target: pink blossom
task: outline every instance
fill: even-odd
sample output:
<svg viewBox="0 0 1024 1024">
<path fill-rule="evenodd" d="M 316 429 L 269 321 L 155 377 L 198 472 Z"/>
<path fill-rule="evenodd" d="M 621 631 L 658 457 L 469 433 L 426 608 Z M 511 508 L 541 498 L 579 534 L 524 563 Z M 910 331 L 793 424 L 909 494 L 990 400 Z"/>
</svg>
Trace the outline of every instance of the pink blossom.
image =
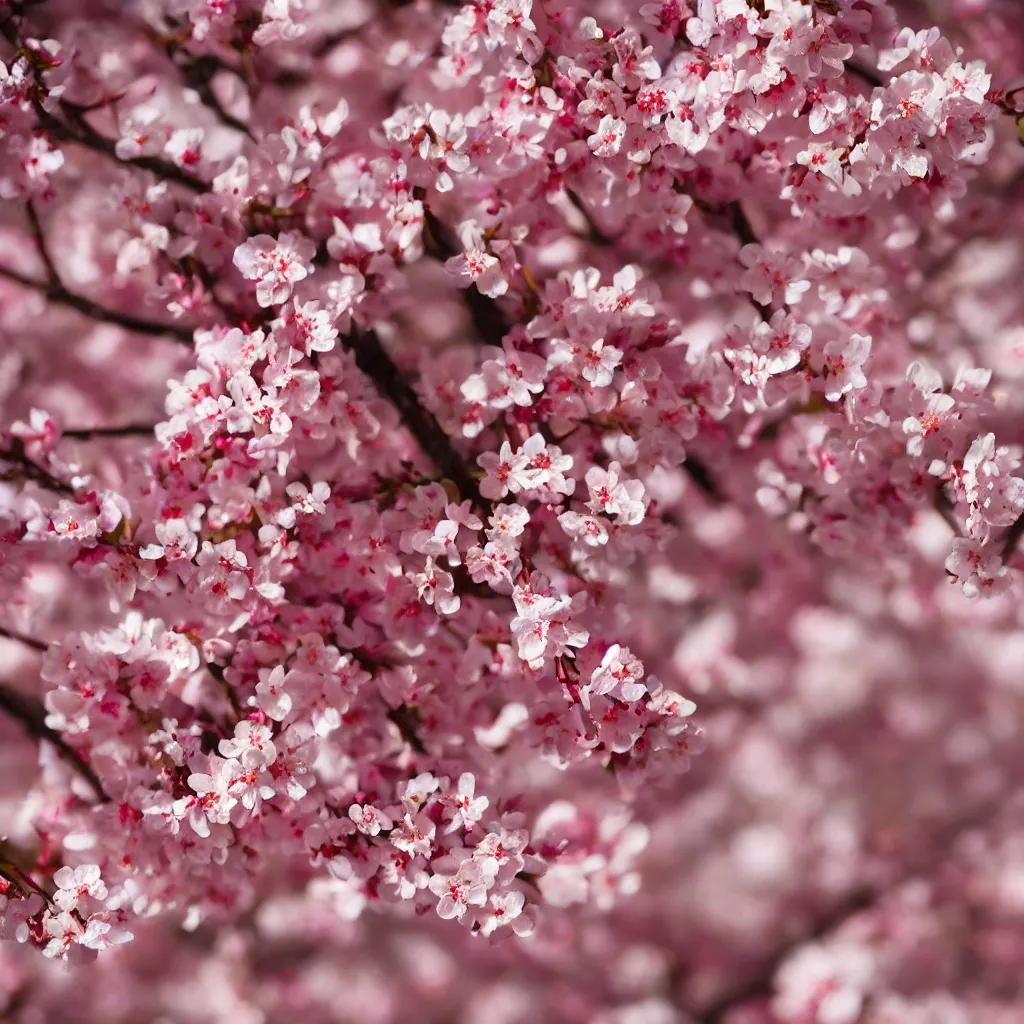
<svg viewBox="0 0 1024 1024">
<path fill-rule="evenodd" d="M 467 862 L 455 876 L 432 875 L 429 885 L 430 891 L 439 898 L 436 914 L 443 919 L 462 919 L 470 907 L 483 905 L 487 898 L 487 889 L 479 869 L 471 862 Z"/>
<path fill-rule="evenodd" d="M 428 605 L 435 607 L 440 614 L 453 616 L 461 607 L 461 598 L 454 591 L 455 584 L 451 574 L 437 567 L 432 558 L 428 557 L 423 572 L 413 576 L 420 598 Z"/>
<path fill-rule="evenodd" d="M 218 747 L 222 756 L 229 759 L 237 759 L 244 769 L 260 769 L 273 764 L 277 755 L 276 748 L 271 738 L 272 734 L 270 727 L 249 721 L 241 721 L 236 724 L 233 738 L 222 740 Z"/>
<path fill-rule="evenodd" d="M 608 648 L 599 666 L 592 675 L 591 680 L 592 691 L 597 694 L 607 694 L 616 689 L 622 700 L 635 701 L 644 693 L 645 687 L 639 682 L 643 675 L 643 664 L 627 649 L 615 644 Z"/>
<path fill-rule="evenodd" d="M 458 278 L 466 278 L 465 285 L 473 283 L 482 294 L 495 299 L 508 291 L 508 282 L 502 270 L 501 263 L 497 257 L 480 249 L 472 249 L 461 255 L 453 257 L 446 261 L 445 268 L 450 274 Z"/>
<path fill-rule="evenodd" d="M 352 804 L 348 810 L 348 816 L 360 832 L 369 836 L 377 836 L 382 830 L 390 830 L 393 824 L 391 820 L 386 814 L 369 804 Z"/>
<path fill-rule="evenodd" d="M 623 141 L 626 129 L 626 122 L 609 114 L 603 117 L 598 124 L 595 132 L 587 140 L 591 151 L 598 157 L 610 157 L 618 153 Z"/>
<path fill-rule="evenodd" d="M 711 0 L 345 4 L 305 0 L 149 0 L 141 7 L 81 0 L 5 5 L 0 83 L 0 328 L 0 1018 L 21 1021 L 345 1021 L 828 1024 L 1018 1024 L 1024 951 L 1020 729 L 1024 307 L 1019 158 L 1024 30 L 1011 0 Z"/>
<path fill-rule="evenodd" d="M 612 517 L 625 525 L 635 525 L 642 521 L 645 514 L 644 489 L 643 484 L 637 480 L 622 480 L 622 466 L 617 462 L 611 462 L 607 471 L 595 466 L 588 469 L 585 479 L 590 495 L 587 505 L 592 512 Z"/>
<path fill-rule="evenodd" d="M 265 307 L 279 305 L 287 300 L 295 284 L 305 279 L 313 270 L 311 261 L 315 251 L 313 243 L 302 235 L 291 232 L 285 232 L 277 239 L 264 234 L 251 238 L 235 250 L 233 259 L 235 265 L 246 279 L 257 282 L 256 293 L 258 303 Z"/>
<path fill-rule="evenodd" d="M 71 911 L 87 896 L 102 902 L 107 896 L 107 887 L 101 879 L 99 866 L 95 864 L 87 864 L 72 869 L 66 866 L 59 869 L 54 875 L 54 883 L 59 889 L 54 895 L 54 901 L 62 910 Z"/>
<path fill-rule="evenodd" d="M 453 810 L 453 816 L 448 826 L 448 832 L 459 828 L 472 829 L 475 822 L 479 821 L 487 807 L 489 802 L 485 796 L 475 797 L 475 779 L 472 773 L 466 772 L 459 777 L 457 786 L 454 791 L 448 795 L 448 802 Z"/>
</svg>

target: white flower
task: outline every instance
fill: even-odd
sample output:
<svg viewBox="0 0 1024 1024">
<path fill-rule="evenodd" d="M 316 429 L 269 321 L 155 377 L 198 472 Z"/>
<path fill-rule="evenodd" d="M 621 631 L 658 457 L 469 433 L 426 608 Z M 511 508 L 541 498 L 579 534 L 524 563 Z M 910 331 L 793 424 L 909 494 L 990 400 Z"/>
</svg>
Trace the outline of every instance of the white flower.
<svg viewBox="0 0 1024 1024">
<path fill-rule="evenodd" d="M 100 867 L 95 864 L 85 864 L 73 869 L 65 865 L 54 874 L 53 879 L 58 888 L 53 897 L 55 903 L 65 911 L 74 910 L 83 897 L 88 896 L 101 901 L 107 897 L 107 889 L 100 876 Z"/>
<path fill-rule="evenodd" d="M 284 232 L 278 240 L 268 235 L 260 235 L 250 238 L 235 250 L 233 262 L 245 278 L 257 282 L 256 295 L 258 303 L 265 308 L 285 302 L 291 293 L 293 285 L 307 277 L 313 270 L 312 261 L 316 248 L 312 241 L 300 234 L 292 232 Z"/>
<path fill-rule="evenodd" d="M 594 155 L 600 157 L 610 157 L 619 152 L 625 135 L 626 127 L 626 122 L 607 113 L 600 121 L 594 134 L 590 135 L 588 139 L 588 145 Z"/>
</svg>

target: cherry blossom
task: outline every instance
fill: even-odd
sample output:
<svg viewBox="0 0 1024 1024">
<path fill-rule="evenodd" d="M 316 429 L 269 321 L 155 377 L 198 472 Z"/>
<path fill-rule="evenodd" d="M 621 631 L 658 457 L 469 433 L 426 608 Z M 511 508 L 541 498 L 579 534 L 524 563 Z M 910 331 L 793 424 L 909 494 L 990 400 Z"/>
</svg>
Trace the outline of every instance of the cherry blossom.
<svg viewBox="0 0 1024 1024">
<path fill-rule="evenodd" d="M 335 0 L 52 0 L 0 3 L 0 589 L 0 1018 L 13 1020 L 308 1021 L 565 1021 L 569 1024 L 1010 1024 L 1020 1019 L 1024 919 L 1020 731 L 1024 301 L 1020 288 L 1024 33 L 1010 0 L 610 0 L 597 6 L 544 0 L 348 4 Z"/>
<path fill-rule="evenodd" d="M 296 233 L 286 232 L 276 239 L 268 235 L 256 235 L 234 250 L 233 261 L 245 278 L 257 282 L 256 293 L 257 300 L 262 307 L 279 305 L 288 299 L 295 284 L 305 279 L 312 269 L 310 262 L 315 250 L 310 240 Z"/>
<path fill-rule="evenodd" d="M 79 865 L 73 869 L 67 866 L 61 868 L 54 874 L 54 884 L 59 888 L 54 895 L 54 901 L 63 911 L 72 911 L 85 896 L 101 901 L 107 897 L 107 889 L 100 877 L 100 869 L 97 864 Z"/>
</svg>

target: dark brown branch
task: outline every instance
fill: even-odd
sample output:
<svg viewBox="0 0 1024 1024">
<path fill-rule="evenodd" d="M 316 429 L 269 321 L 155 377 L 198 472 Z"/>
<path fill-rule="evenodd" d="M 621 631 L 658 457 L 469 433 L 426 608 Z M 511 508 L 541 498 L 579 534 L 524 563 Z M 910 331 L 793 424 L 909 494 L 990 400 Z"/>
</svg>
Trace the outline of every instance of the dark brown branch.
<svg viewBox="0 0 1024 1024">
<path fill-rule="evenodd" d="M 137 424 L 117 427 L 103 427 L 66 429 L 61 431 L 61 437 L 82 440 L 89 440 L 103 438 L 145 437 L 154 434 L 155 424 Z"/>
<path fill-rule="evenodd" d="M 681 467 L 688 475 L 691 480 L 706 497 L 717 503 L 722 502 L 725 498 L 705 463 L 688 453 Z"/>
<path fill-rule="evenodd" d="M 742 245 L 755 244 L 760 245 L 760 240 L 753 229 L 740 202 L 738 200 L 729 204 L 727 211 L 730 223 L 734 232 L 739 239 Z"/>
<path fill-rule="evenodd" d="M 44 652 L 48 649 L 48 645 L 43 642 L 16 632 L 5 627 L 0 627 L 0 637 L 15 641 L 33 649 L 39 652 Z"/>
<path fill-rule="evenodd" d="M 36 244 L 37 249 L 43 262 L 49 287 L 59 286 L 60 282 L 59 276 L 50 256 L 40 220 L 34 205 L 31 200 L 26 203 L 26 212 Z"/>
<path fill-rule="evenodd" d="M 6 267 L 0 267 L 0 276 L 22 286 L 43 293 L 49 301 L 77 311 L 93 320 L 118 326 L 135 333 L 151 336 L 169 336 L 184 344 L 192 345 L 192 329 L 177 324 L 161 324 L 105 307 L 94 301 L 71 292 L 59 282 L 52 284 L 36 281 Z"/>
<path fill-rule="evenodd" d="M 423 755 L 428 753 L 416 730 L 418 722 L 418 715 L 415 709 L 403 705 L 397 708 L 389 709 L 387 716 L 396 726 L 402 738 L 415 753 Z"/>
<path fill-rule="evenodd" d="M 759 245 L 760 240 L 754 231 L 741 204 L 738 200 L 729 204 L 727 211 L 728 218 L 733 231 L 743 246 L 750 244 Z M 767 322 L 771 319 L 772 311 L 770 307 L 757 301 L 751 296 L 750 300 L 757 310 L 763 321 Z"/>
<path fill-rule="evenodd" d="M 957 521 L 954 506 L 941 485 L 936 491 L 934 505 L 935 509 L 951 529 L 955 536 L 961 536 L 962 532 L 962 525 Z"/>
<path fill-rule="evenodd" d="M 471 318 L 476 335 L 484 343 L 500 348 L 509 328 L 508 322 L 495 300 L 481 293 L 474 285 L 463 291 L 463 298 Z M 462 249 L 452 229 L 437 217 L 428 207 L 424 206 L 424 243 L 427 254 L 442 262 L 461 253 Z"/>
<path fill-rule="evenodd" d="M 254 137 L 248 125 L 227 111 L 212 88 L 212 77 L 218 68 L 214 60 L 212 72 L 208 62 L 198 61 L 193 64 L 186 65 L 185 71 L 186 79 L 200 97 L 201 102 L 211 110 L 223 125 L 245 135 L 253 141 Z"/>
<path fill-rule="evenodd" d="M 323 36 L 314 46 L 310 55 L 314 62 L 322 59 L 327 56 L 336 48 L 348 40 L 356 36 L 365 29 L 368 21 L 357 26 L 341 29 Z"/>
<path fill-rule="evenodd" d="M 116 151 L 116 141 L 105 136 L 90 125 L 84 117 L 84 112 L 77 110 L 64 102 L 61 108 L 71 123 L 66 123 L 43 108 L 41 104 L 36 104 L 36 113 L 41 126 L 58 140 L 77 144 L 97 153 L 122 166 L 134 167 L 152 173 L 160 179 L 177 183 L 197 194 L 207 193 L 211 188 L 210 184 L 187 173 L 171 162 L 155 156 L 120 157 Z"/>
<path fill-rule="evenodd" d="M 1001 557 L 1004 562 L 1008 561 L 1012 557 L 1016 550 L 1022 535 L 1024 535 L 1024 514 L 1021 514 L 1009 528 L 1005 537 L 1001 552 Z"/>
<path fill-rule="evenodd" d="M 885 84 L 876 71 L 862 66 L 854 62 L 847 61 L 844 66 L 847 73 L 860 79 L 873 88 L 882 88 Z"/>
<path fill-rule="evenodd" d="M 38 740 L 48 742 L 54 746 L 62 758 L 90 784 L 100 802 L 109 802 L 110 798 L 106 794 L 98 777 L 81 753 L 69 745 L 61 735 L 45 724 L 46 712 L 42 704 L 5 683 L 0 683 L 0 710 L 19 722 L 28 734 Z"/>
<path fill-rule="evenodd" d="M 509 324 L 495 301 L 482 293 L 474 285 L 463 292 L 463 300 L 469 312 L 475 335 L 484 342 L 499 348 L 502 347 L 503 340 L 509 329 Z"/>
<path fill-rule="evenodd" d="M 227 679 L 223 668 L 215 663 L 207 661 L 204 665 L 212 678 L 216 680 L 230 705 L 237 721 L 243 717 L 243 712 L 233 687 Z"/>
<path fill-rule="evenodd" d="M 566 194 L 571 203 L 583 217 L 587 225 L 588 231 L 588 241 L 601 247 L 611 247 L 615 245 L 617 240 L 600 229 L 597 225 L 592 215 L 576 192 L 570 189 L 566 189 Z"/>
<path fill-rule="evenodd" d="M 26 456 L 23 439 L 15 437 L 10 440 L 6 449 L 0 449 L 0 463 L 10 463 L 14 468 L 5 471 L 0 469 L 0 480 L 12 480 L 21 479 L 30 481 L 47 490 L 73 498 L 76 492 L 71 485 L 55 477 L 44 468 Z"/>
<path fill-rule="evenodd" d="M 857 889 L 823 914 L 805 931 L 797 938 L 777 949 L 765 970 L 742 985 L 732 989 L 695 1018 L 696 1024 L 724 1024 L 732 1012 L 752 1000 L 770 998 L 773 992 L 774 979 L 778 970 L 791 953 L 806 943 L 821 939 L 857 913 L 869 908 L 874 902 L 875 894 L 867 889 Z"/>
<path fill-rule="evenodd" d="M 323 74 L 320 62 L 337 47 L 348 40 L 360 36 L 371 22 L 367 21 L 355 26 L 336 31 L 324 36 L 312 45 L 311 49 L 304 55 L 305 59 L 300 67 L 278 67 L 269 75 L 261 76 L 260 86 L 268 84 L 289 88 L 310 84 L 318 73 Z"/>
<path fill-rule="evenodd" d="M 911 856 L 887 885 L 864 885 L 853 890 L 837 903 L 821 912 L 802 933 L 778 947 L 765 961 L 763 969 L 744 983 L 733 988 L 710 1006 L 693 1015 L 695 1024 L 725 1024 L 733 1012 L 752 1000 L 770 998 L 773 993 L 775 976 L 788 957 L 804 944 L 820 939 L 835 931 L 857 914 L 877 905 L 887 894 L 916 876 L 933 872 L 947 860 L 950 848 L 959 836 L 989 820 L 1005 799 L 1005 794 L 999 794 L 992 798 L 983 800 L 978 806 L 958 820 L 939 830 L 940 834 L 933 836 L 926 855 Z"/>
<path fill-rule="evenodd" d="M 187 86 L 195 91 L 202 103 L 215 115 L 222 125 L 245 135 L 255 141 L 249 126 L 226 110 L 211 85 L 216 74 L 222 70 L 232 74 L 236 73 L 216 57 L 210 55 L 194 56 L 186 50 L 176 46 L 174 42 L 166 42 L 163 47 L 168 56 L 180 72 Z"/>
<path fill-rule="evenodd" d="M 380 393 L 395 406 L 402 420 L 422 449 L 444 475 L 456 484 L 463 497 L 480 504 L 481 499 L 477 482 L 468 471 L 464 461 L 453 446 L 451 440 L 431 412 L 424 407 L 411 384 L 403 375 L 386 351 L 375 331 L 365 331 L 355 326 L 353 331 L 342 339 L 344 345 L 354 356 L 357 367 L 372 381 Z"/>
<path fill-rule="evenodd" d="M 116 151 L 117 141 L 107 137 L 93 127 L 86 119 L 87 109 L 63 99 L 57 101 L 63 120 L 45 108 L 43 101 L 48 94 L 38 62 L 33 62 L 33 73 L 35 88 L 31 98 L 39 125 L 60 141 L 75 143 L 104 156 L 117 164 L 149 171 L 164 180 L 175 182 L 196 193 L 210 192 L 210 184 L 187 173 L 172 163 L 156 156 L 120 157 Z M 13 47 L 24 46 L 25 25 L 15 30 L 10 18 L 0 18 L 0 29 Z"/>
</svg>

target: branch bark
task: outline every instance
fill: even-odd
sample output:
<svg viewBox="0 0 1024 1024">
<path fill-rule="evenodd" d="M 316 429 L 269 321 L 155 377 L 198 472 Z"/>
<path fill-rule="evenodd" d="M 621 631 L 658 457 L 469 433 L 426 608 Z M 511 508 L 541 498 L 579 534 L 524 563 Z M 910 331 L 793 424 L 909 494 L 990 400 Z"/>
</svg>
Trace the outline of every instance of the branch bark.
<svg viewBox="0 0 1024 1024">
<path fill-rule="evenodd" d="M 775 977 L 787 958 L 802 945 L 822 938 L 839 928 L 857 914 L 877 905 L 887 894 L 918 875 L 932 873 L 944 863 L 954 842 L 959 836 L 991 819 L 1005 799 L 1005 794 L 1000 793 L 989 799 L 982 800 L 974 809 L 940 831 L 928 845 L 929 855 L 911 857 L 894 878 L 884 885 L 864 885 L 853 890 L 837 903 L 821 912 L 799 936 L 782 944 L 764 963 L 763 969 L 745 982 L 733 988 L 704 1010 L 693 1015 L 695 1024 L 724 1024 L 733 1012 L 755 999 L 769 999 L 773 994 Z"/>
<path fill-rule="evenodd" d="M 468 497 L 477 505 L 483 504 L 477 482 L 469 472 L 463 459 L 455 449 L 451 440 L 431 412 L 424 407 L 414 389 L 395 364 L 381 342 L 375 331 L 354 327 L 351 333 L 341 339 L 345 348 L 353 354 L 357 366 L 374 384 L 380 393 L 396 407 L 403 421 L 422 449 L 444 475 L 455 483 L 464 498 Z"/>
<path fill-rule="evenodd" d="M 15 468 L 5 471 L 0 469 L 0 480 L 13 480 L 19 478 L 30 481 L 47 490 L 69 497 L 75 497 L 75 490 L 71 485 L 55 477 L 44 468 L 29 458 L 25 452 L 23 440 L 14 437 L 6 450 L 0 449 L 0 463 L 5 462 L 12 464 Z"/>
<path fill-rule="evenodd" d="M 117 427 L 102 427 L 65 429 L 61 431 L 61 437 L 82 440 L 89 440 L 103 438 L 147 437 L 152 435 L 155 429 L 155 424 L 131 424 Z"/>
<path fill-rule="evenodd" d="M 45 724 L 46 712 L 42 704 L 7 684 L 0 682 L 0 710 L 18 722 L 31 737 L 52 744 L 61 756 L 92 788 L 100 802 L 109 802 L 110 798 L 106 793 L 97 775 L 81 753 L 74 748 L 57 732 Z"/>
<path fill-rule="evenodd" d="M 122 157 L 117 154 L 116 141 L 105 136 L 86 121 L 83 111 L 77 110 L 65 102 L 60 106 L 68 122 L 63 121 L 37 103 L 36 112 L 40 125 L 59 141 L 80 145 L 120 165 L 148 171 L 163 180 L 174 182 L 197 194 L 208 193 L 211 189 L 210 183 L 187 173 L 171 162 L 155 156 Z"/>
<path fill-rule="evenodd" d="M 476 334 L 481 342 L 500 348 L 510 325 L 495 300 L 483 294 L 473 285 L 463 291 L 463 300 L 468 310 Z M 441 262 L 461 253 L 462 248 L 452 229 L 437 217 L 428 207 L 424 204 L 424 243 L 426 253 Z"/>
<path fill-rule="evenodd" d="M 74 310 L 95 321 L 110 324 L 139 334 L 156 337 L 168 336 L 183 344 L 193 345 L 192 329 L 176 324 L 161 324 L 108 308 L 92 300 L 69 291 L 59 280 L 49 284 L 34 280 L 6 267 L 0 267 L 0 276 L 21 286 L 41 293 L 51 302 Z"/>
<path fill-rule="evenodd" d="M 39 652 L 45 652 L 48 648 L 47 644 L 34 638 L 26 636 L 15 631 L 4 627 L 0 627 L 0 637 L 15 641 L 33 649 Z"/>
</svg>

